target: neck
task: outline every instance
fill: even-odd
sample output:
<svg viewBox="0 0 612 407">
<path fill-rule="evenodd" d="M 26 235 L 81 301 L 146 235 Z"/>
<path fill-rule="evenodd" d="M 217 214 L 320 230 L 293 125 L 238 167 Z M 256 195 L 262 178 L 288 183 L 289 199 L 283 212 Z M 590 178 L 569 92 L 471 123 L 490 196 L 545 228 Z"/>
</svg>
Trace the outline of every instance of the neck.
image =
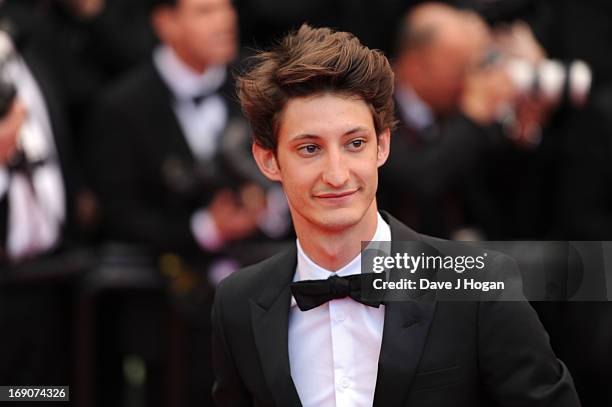
<svg viewBox="0 0 612 407">
<path fill-rule="evenodd" d="M 185 52 L 178 47 L 173 47 L 174 52 L 181 62 L 195 73 L 201 76 L 208 68 L 208 64 L 202 62 L 192 57 L 189 53 Z"/>
<path fill-rule="evenodd" d="M 361 242 L 371 240 L 376 232 L 378 215 L 376 201 L 374 200 L 361 220 L 356 224 L 340 229 L 331 229 L 315 225 L 305 220 L 299 220 L 294 217 L 294 222 L 296 233 L 303 251 L 310 259 L 323 268 L 334 272 L 345 266 L 361 252 Z"/>
<path fill-rule="evenodd" d="M 426 92 L 423 92 L 423 89 L 419 81 L 417 80 L 412 81 L 408 80 L 409 81 L 401 82 L 405 85 L 398 85 L 403 89 L 410 89 L 410 90 L 420 101 L 428 106 L 430 106 L 427 100 L 426 96 Z"/>
</svg>

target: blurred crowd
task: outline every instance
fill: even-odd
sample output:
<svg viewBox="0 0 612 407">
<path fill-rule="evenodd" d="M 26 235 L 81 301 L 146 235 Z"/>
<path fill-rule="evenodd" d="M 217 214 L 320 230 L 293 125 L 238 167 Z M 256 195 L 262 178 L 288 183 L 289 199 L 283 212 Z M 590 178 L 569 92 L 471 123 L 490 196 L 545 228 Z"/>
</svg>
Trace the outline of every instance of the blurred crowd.
<svg viewBox="0 0 612 407">
<path fill-rule="evenodd" d="M 236 100 L 233 75 L 248 63 L 248 56 L 304 22 L 354 32 L 365 45 L 385 51 L 395 69 L 397 125 L 393 133 L 390 159 L 380 171 L 379 206 L 421 233 L 461 240 L 612 240 L 612 5 L 602 0 L 475 0 L 435 2 L 400 0 L 300 0 L 4 0 L 0 2 L 0 281 L 7 283 L 0 301 L 0 327 L 13 327 L 16 320 L 39 321 L 39 330 L 29 327 L 3 346 L 0 385 L 16 379 L 33 380 L 31 373 L 15 374 L 32 359 L 40 366 L 67 351 L 59 317 L 74 305 L 53 291 L 42 294 L 23 283 L 24 276 L 44 277 L 76 270 L 63 294 L 74 296 L 74 286 L 82 290 L 84 273 L 98 271 L 95 289 L 117 287 L 112 270 L 148 268 L 161 277 L 176 318 L 167 317 L 184 349 L 184 379 L 191 389 L 183 394 L 184 405 L 208 405 L 210 380 L 207 315 L 214 286 L 227 274 L 279 251 L 293 236 L 283 190 L 261 177 L 250 155 L 250 130 Z M 108 388 L 122 388 L 117 375 L 137 384 L 139 367 L 147 362 L 152 383 L 165 384 L 164 360 L 155 349 L 150 357 L 118 359 L 119 348 L 151 340 L 163 348 L 167 323 L 140 328 L 120 340 L 98 335 L 99 341 L 112 347 L 89 382 L 111 383 Z M 82 321 L 99 320 L 103 332 L 124 329 L 152 314 L 149 296 L 130 308 L 123 300 L 107 299 Z M 163 405 L 160 399 L 111 389 L 97 398 L 98 405 L 117 405 L 118 398 L 131 405 Z M 54 343 L 31 343 L 20 339 L 49 335 L 48 316 L 58 319 Z M 40 380 L 61 380 L 74 366 L 58 366 Z M 25 310 L 15 318 L 15 308 L 46 309 L 49 314 Z M 69 331 L 87 329 L 73 326 L 72 314 L 64 327 Z M 76 347 L 77 333 L 65 340 Z M 144 314 L 123 313 L 141 307 Z M 81 389 L 83 405 L 89 396 Z"/>
</svg>

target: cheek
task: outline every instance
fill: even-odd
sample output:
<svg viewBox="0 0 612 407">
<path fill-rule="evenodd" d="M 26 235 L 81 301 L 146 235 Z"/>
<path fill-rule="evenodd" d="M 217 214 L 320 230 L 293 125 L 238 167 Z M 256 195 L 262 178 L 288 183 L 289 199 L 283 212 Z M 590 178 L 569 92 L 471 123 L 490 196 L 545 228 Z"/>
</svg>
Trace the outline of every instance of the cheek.
<svg viewBox="0 0 612 407">
<path fill-rule="evenodd" d="M 315 183 L 309 176 L 308 172 L 304 170 L 300 172 L 294 172 L 290 173 L 286 179 L 288 184 L 289 184 L 294 196 L 299 199 L 304 199 L 309 193 Z"/>
<path fill-rule="evenodd" d="M 281 180 L 286 193 L 289 200 L 295 203 L 299 202 L 303 202 L 308 200 L 312 191 L 316 188 L 318 180 L 318 171 L 313 167 L 307 165 L 288 162 L 281 162 Z"/>
<path fill-rule="evenodd" d="M 237 17 L 236 13 L 232 10 L 226 11 L 228 12 L 223 13 L 221 17 L 220 18 L 220 23 L 222 28 L 227 29 L 231 29 L 235 30 L 237 25 Z"/>
<path fill-rule="evenodd" d="M 308 208 L 310 208 L 311 204 L 309 200 L 308 189 L 302 185 L 291 182 L 283 182 L 282 185 L 290 208 L 300 213 L 308 212 Z"/>
<path fill-rule="evenodd" d="M 203 22 L 190 27 L 189 31 L 190 39 L 193 45 L 201 49 L 208 48 L 211 44 L 211 32 L 210 28 L 206 26 L 207 25 Z"/>
<path fill-rule="evenodd" d="M 211 25 L 205 15 L 189 15 L 191 16 L 186 16 L 183 22 L 183 36 L 185 41 L 189 41 L 194 46 L 203 42 L 209 42 L 210 33 L 212 32 Z"/>
<path fill-rule="evenodd" d="M 355 174 L 361 181 L 367 189 L 376 189 L 376 186 L 378 178 L 378 156 L 377 151 L 370 156 L 367 161 L 362 160 L 358 169 Z"/>
</svg>

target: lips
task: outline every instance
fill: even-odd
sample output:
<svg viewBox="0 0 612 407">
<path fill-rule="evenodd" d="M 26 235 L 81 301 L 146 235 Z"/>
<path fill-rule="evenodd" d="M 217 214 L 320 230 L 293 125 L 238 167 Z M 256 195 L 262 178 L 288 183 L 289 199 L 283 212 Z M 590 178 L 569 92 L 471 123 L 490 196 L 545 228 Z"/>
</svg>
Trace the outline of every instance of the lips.
<svg viewBox="0 0 612 407">
<path fill-rule="evenodd" d="M 338 192 L 332 192 L 316 194 L 315 195 L 316 198 L 325 199 L 338 199 L 351 196 L 351 195 L 355 194 L 358 190 L 359 189 L 352 189 L 354 190 L 350 190 Z"/>
</svg>

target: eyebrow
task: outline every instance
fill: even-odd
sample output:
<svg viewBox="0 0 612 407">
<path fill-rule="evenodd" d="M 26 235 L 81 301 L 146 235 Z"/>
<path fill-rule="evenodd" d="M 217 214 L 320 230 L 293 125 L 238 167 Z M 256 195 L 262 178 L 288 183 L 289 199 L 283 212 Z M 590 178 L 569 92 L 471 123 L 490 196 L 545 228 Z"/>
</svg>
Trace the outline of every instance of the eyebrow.
<svg viewBox="0 0 612 407">
<path fill-rule="evenodd" d="M 304 133 L 305 134 L 300 134 L 292 138 L 291 141 L 297 141 L 305 139 L 317 139 L 322 138 L 319 136 L 314 134 Z M 362 126 L 358 126 L 349 130 L 342 135 L 344 136 L 351 135 L 355 133 L 370 131 L 370 129 L 366 127 Z"/>
</svg>

